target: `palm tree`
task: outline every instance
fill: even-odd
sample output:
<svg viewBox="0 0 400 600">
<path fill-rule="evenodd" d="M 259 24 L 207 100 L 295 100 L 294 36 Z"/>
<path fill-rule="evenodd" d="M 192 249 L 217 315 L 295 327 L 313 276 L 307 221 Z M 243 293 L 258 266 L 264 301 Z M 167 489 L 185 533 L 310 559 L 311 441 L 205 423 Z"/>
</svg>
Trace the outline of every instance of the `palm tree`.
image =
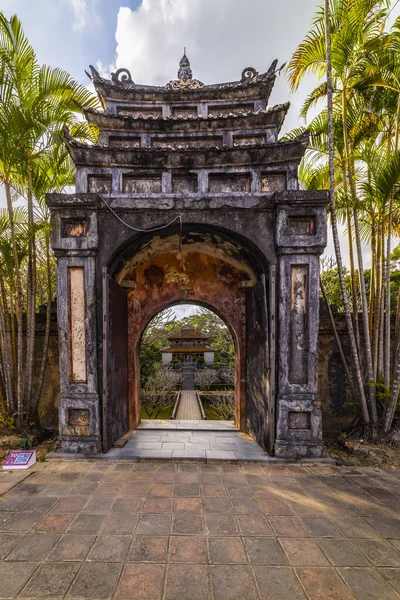
<svg viewBox="0 0 400 600">
<path fill-rule="evenodd" d="M 46 192 L 71 184 L 71 164 L 63 147 L 63 131 L 68 127 L 72 136 L 87 140 L 95 141 L 97 132 L 93 126 L 81 120 L 82 109 L 77 106 L 97 106 L 97 101 L 87 89 L 76 82 L 64 71 L 39 65 L 35 54 L 23 32 L 21 23 L 15 15 L 8 19 L 0 12 L 0 181 L 5 188 L 16 283 L 16 297 L 15 308 L 17 340 L 16 366 L 14 370 L 18 423 L 21 428 L 23 416 L 37 419 L 38 390 L 34 393 L 33 386 L 37 273 L 37 238 L 39 225 L 38 216 L 45 217 L 45 245 L 50 258 L 48 238 L 49 216 L 44 209 L 44 197 Z M 26 277 L 22 278 L 22 263 L 18 257 L 12 189 L 27 202 L 27 237 L 28 253 L 24 264 Z M 26 324 L 26 356 L 23 356 L 23 315 Z M 24 292 L 26 296 L 25 310 L 23 314 Z M 52 298 L 50 282 L 48 298 Z M 67 179 L 64 171 L 70 172 Z M 41 373 L 44 368 L 42 359 Z"/>
<path fill-rule="evenodd" d="M 327 181 L 328 171 L 331 200 L 331 218 L 336 257 L 353 365 L 364 426 L 371 424 L 373 434 L 378 421 L 378 414 L 375 393 L 377 379 L 382 371 L 388 388 L 390 376 L 390 256 L 390 244 L 395 210 L 396 188 L 399 178 L 395 164 L 397 160 L 399 120 L 399 18 L 390 34 L 384 30 L 390 4 L 389 0 L 324 0 L 324 6 L 318 10 L 311 30 L 295 52 L 287 68 L 292 89 L 296 89 L 305 74 L 311 73 L 327 79 L 306 98 L 301 115 L 307 117 L 309 110 L 327 96 L 328 106 L 311 122 L 311 148 L 307 153 L 300 174 L 307 185 L 315 186 Z M 337 227 L 337 218 L 341 218 L 346 222 L 349 244 L 353 321 L 343 273 L 341 251 Z M 362 239 L 371 242 L 373 257 L 372 282 L 368 302 L 362 247 Z M 358 330 L 358 295 L 361 302 L 364 348 L 361 352 Z M 354 271 L 353 240 L 357 254 L 358 272 Z M 381 159 L 372 165 L 373 156 Z M 384 189 L 383 180 L 389 187 Z"/>
</svg>

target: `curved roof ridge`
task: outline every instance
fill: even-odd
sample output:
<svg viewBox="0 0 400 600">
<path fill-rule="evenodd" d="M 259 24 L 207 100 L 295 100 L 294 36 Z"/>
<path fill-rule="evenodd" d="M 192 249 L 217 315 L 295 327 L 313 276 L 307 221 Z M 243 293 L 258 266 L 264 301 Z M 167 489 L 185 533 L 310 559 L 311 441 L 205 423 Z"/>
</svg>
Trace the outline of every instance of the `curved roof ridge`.
<svg viewBox="0 0 400 600">
<path fill-rule="evenodd" d="M 242 75 L 240 80 L 226 82 L 214 84 L 203 85 L 195 80 L 192 81 L 197 83 L 195 86 L 186 85 L 178 88 L 181 91 L 187 89 L 193 91 L 197 90 L 201 92 L 207 90 L 228 88 L 245 87 L 269 81 L 275 77 L 277 72 L 279 73 L 284 65 L 276 69 L 278 62 L 276 58 L 267 71 L 261 74 L 252 67 L 247 67 L 242 71 Z M 88 76 L 93 82 L 94 85 L 108 85 L 116 88 L 130 90 L 160 92 L 164 92 L 169 89 L 170 82 L 162 86 L 154 86 L 142 84 L 136 84 L 133 80 L 130 71 L 125 68 L 118 69 L 115 73 L 111 73 L 111 79 L 104 78 L 99 73 L 92 65 L 89 66 L 91 74 L 85 71 Z M 173 90 L 177 88 L 171 87 Z"/>
</svg>

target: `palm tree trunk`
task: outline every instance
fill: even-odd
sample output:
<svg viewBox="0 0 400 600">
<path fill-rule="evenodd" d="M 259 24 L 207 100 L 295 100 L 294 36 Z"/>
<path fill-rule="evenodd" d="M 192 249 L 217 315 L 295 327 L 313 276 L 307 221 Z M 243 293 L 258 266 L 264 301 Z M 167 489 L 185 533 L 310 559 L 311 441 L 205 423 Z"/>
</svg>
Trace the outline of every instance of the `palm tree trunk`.
<svg viewBox="0 0 400 600">
<path fill-rule="evenodd" d="M 35 228 L 33 205 L 32 182 L 32 174 L 30 160 L 28 159 L 27 195 L 28 207 L 28 223 L 30 231 L 28 266 L 28 289 L 27 332 L 27 348 L 26 371 L 26 386 L 25 407 L 28 414 L 33 415 L 31 413 L 33 401 L 33 395 L 32 391 L 33 385 L 34 358 L 36 326 L 35 328 L 36 309 L 36 251 Z"/>
<path fill-rule="evenodd" d="M 400 388 L 400 343 L 397 344 L 396 352 L 394 368 L 393 379 L 393 384 L 389 401 L 388 401 L 384 415 L 383 424 L 383 430 L 385 434 L 389 433 L 391 429 L 396 408 L 398 400 Z"/>
<path fill-rule="evenodd" d="M 392 426 L 394 416 L 398 400 L 400 387 L 400 335 L 398 331 L 400 315 L 400 290 L 396 314 L 396 335 L 394 351 L 393 378 L 393 384 L 390 398 L 385 411 L 383 427 L 384 433 L 388 434 Z M 394 190 L 392 190 L 389 204 L 388 227 L 387 252 L 388 286 L 387 294 L 388 300 L 386 324 L 386 336 L 387 352 L 390 357 L 390 328 L 391 324 L 390 301 L 390 257 L 391 251 L 390 245 L 392 225 L 392 217 Z M 395 143 L 395 151 L 398 151 L 399 139 L 400 117 L 400 102 L 398 102 L 396 118 Z M 397 426 L 400 430 L 400 421 Z"/>
<path fill-rule="evenodd" d="M 359 280 L 361 296 L 362 312 L 363 328 L 364 332 L 365 358 L 368 382 L 373 382 L 373 367 L 370 336 L 369 333 L 369 318 L 364 273 L 363 260 L 360 234 L 359 230 L 357 209 L 354 209 L 353 216 L 357 254 L 359 275 Z M 369 384 L 368 387 L 369 406 L 371 419 L 373 425 L 377 425 L 377 410 L 375 398 L 375 387 Z M 376 431 L 372 433 L 375 435 Z"/>
<path fill-rule="evenodd" d="M 21 429 L 22 423 L 23 389 L 23 334 L 22 311 L 22 291 L 20 269 L 17 248 L 13 208 L 12 203 L 10 186 L 6 180 L 4 184 L 6 195 L 7 207 L 10 224 L 11 241 L 13 253 L 16 283 L 16 308 L 17 330 L 17 355 L 16 376 L 17 380 L 16 384 L 17 414 L 17 424 L 19 429 Z"/>
<path fill-rule="evenodd" d="M 3 381 L 6 399 L 6 405 L 9 415 L 13 414 L 15 407 L 13 372 L 12 348 L 10 336 L 10 328 L 7 324 L 7 320 L 9 320 L 9 312 L 7 309 L 7 297 L 5 289 L 3 276 L 0 271 L 0 292 L 1 296 L 0 307 L 0 347 L 2 362 L 1 367 L 1 376 Z"/>
<path fill-rule="evenodd" d="M 346 210 L 347 230 L 348 238 L 350 273 L 353 313 L 353 320 L 355 331 L 356 342 L 359 356 L 360 356 L 360 347 L 361 349 L 360 338 L 358 316 L 357 290 L 357 286 L 354 262 L 354 253 L 351 226 L 351 214 L 348 206 Z M 342 177 L 344 192 L 347 199 L 347 181 L 345 167 L 342 164 Z"/>
<path fill-rule="evenodd" d="M 371 268 L 370 291 L 370 297 L 369 326 L 372 345 L 373 366 L 374 372 L 374 380 L 376 379 L 377 371 L 377 341 L 374 333 L 374 329 L 376 320 L 375 316 L 376 304 L 376 291 L 378 267 L 377 255 L 376 226 L 374 216 L 372 216 L 371 231 Z"/>
<path fill-rule="evenodd" d="M 381 261 L 381 267 L 382 271 L 381 278 L 380 301 L 379 335 L 378 369 L 378 376 L 381 380 L 384 376 L 384 340 L 385 322 L 384 324 L 385 316 L 385 282 L 386 274 L 384 254 L 384 243 L 383 226 L 381 229 L 381 234 L 382 238 L 381 243 L 381 250 L 382 254 Z"/>
<path fill-rule="evenodd" d="M 370 422 L 369 413 L 364 389 L 359 358 L 357 348 L 348 296 L 344 277 L 343 264 L 340 245 L 337 221 L 335 198 L 334 153 L 333 105 L 332 100 L 333 93 L 332 76 L 331 48 L 329 10 L 329 0 L 324 0 L 325 18 L 326 55 L 327 69 L 327 94 L 328 116 L 328 136 L 330 195 L 330 201 L 332 232 L 335 250 L 340 286 L 343 300 L 345 316 L 351 350 L 354 363 L 354 369 L 356 380 L 356 386 L 360 403 L 363 423 L 366 427 Z"/>
<path fill-rule="evenodd" d="M 377 230 L 377 239 L 376 262 L 377 263 L 376 270 L 375 300 L 374 305 L 374 323 L 372 343 L 373 343 L 373 351 L 374 379 L 376 381 L 379 374 L 379 335 L 381 328 L 381 312 L 382 290 L 382 257 L 381 234 L 381 225 L 379 222 Z"/>
<path fill-rule="evenodd" d="M 388 388 L 390 384 L 391 347 L 391 292 L 390 288 L 391 268 L 391 246 L 392 230 L 393 214 L 394 189 L 393 187 L 389 202 L 388 214 L 387 235 L 386 260 L 386 301 L 385 324 L 385 384 Z M 398 150 L 399 142 L 400 116 L 400 97 L 398 97 L 398 101 L 395 127 L 394 150 L 395 154 Z"/>
<path fill-rule="evenodd" d="M 353 219 L 355 240 L 357 255 L 361 301 L 362 317 L 364 334 L 365 360 L 368 381 L 373 382 L 373 367 L 371 346 L 371 342 L 369 332 L 369 322 L 368 305 L 366 293 L 361 239 L 360 235 L 357 208 L 357 197 L 350 153 L 350 148 L 347 125 L 347 91 L 345 86 L 343 86 L 342 99 L 343 135 L 349 183 L 350 190 L 353 207 Z M 369 412 L 373 427 L 377 422 L 377 412 L 375 398 L 375 391 L 373 385 L 368 385 Z"/>
<path fill-rule="evenodd" d="M 399 329 L 400 327 L 400 289 L 399 287 L 397 302 L 396 310 L 395 325 L 394 350 L 393 356 L 391 359 L 391 369 L 392 373 L 393 373 L 395 365 L 395 358 L 397 350 L 397 347 L 400 341 Z"/>
<path fill-rule="evenodd" d="M 51 269 L 50 246 L 49 232 L 46 229 L 45 236 L 46 262 L 47 290 L 47 297 L 46 320 L 41 363 L 37 384 L 34 396 L 33 407 L 33 417 L 37 420 L 38 409 L 44 378 L 46 368 L 50 333 L 52 305 L 52 288 Z"/>
</svg>

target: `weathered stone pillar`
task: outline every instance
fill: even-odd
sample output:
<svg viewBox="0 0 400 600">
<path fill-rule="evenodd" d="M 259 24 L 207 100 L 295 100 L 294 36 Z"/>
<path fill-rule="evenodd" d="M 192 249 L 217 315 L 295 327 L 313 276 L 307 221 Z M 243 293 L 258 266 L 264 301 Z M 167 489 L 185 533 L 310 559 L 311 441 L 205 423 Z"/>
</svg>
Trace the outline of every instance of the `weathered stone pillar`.
<svg viewBox="0 0 400 600">
<path fill-rule="evenodd" d="M 323 450 L 322 427 L 322 413 L 317 391 L 317 379 L 319 308 L 319 257 L 326 245 L 326 205 L 328 201 L 326 192 L 295 191 L 276 194 L 277 205 L 276 224 L 276 238 L 279 272 L 278 298 L 279 308 L 277 384 L 277 423 L 275 447 L 275 456 L 284 458 L 321 457 Z"/>
<path fill-rule="evenodd" d="M 60 450 L 68 452 L 96 453 L 101 451 L 100 434 L 100 416 L 97 371 L 97 359 L 95 291 L 96 256 L 98 243 L 97 234 L 97 197 L 94 193 L 83 197 L 69 197 L 67 207 L 64 195 L 52 194 L 47 199 L 52 215 L 53 230 L 52 235 L 52 246 L 58 263 L 57 278 L 57 295 L 60 365 L 59 441 Z"/>
</svg>

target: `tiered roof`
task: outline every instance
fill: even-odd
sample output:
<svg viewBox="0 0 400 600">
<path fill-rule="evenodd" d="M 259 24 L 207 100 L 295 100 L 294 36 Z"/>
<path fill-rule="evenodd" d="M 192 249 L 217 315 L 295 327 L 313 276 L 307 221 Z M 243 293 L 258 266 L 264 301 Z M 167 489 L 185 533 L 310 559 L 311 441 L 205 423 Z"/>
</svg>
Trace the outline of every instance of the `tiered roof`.
<svg viewBox="0 0 400 600">
<path fill-rule="evenodd" d="M 105 111 L 84 109 L 87 120 L 100 128 L 99 142 L 94 145 L 83 144 L 72 139 L 68 140 L 69 151 L 77 167 L 77 191 L 81 193 L 91 192 L 113 196 L 157 196 L 161 194 L 208 195 L 280 193 L 297 188 L 297 169 L 306 149 L 309 136 L 302 136 L 290 141 L 278 142 L 278 135 L 289 107 L 289 103 L 268 107 L 268 101 L 279 69 L 275 60 L 267 71 L 261 74 L 252 67 L 245 68 L 239 80 L 220 84 L 206 85 L 193 77 L 189 61 L 185 53 L 180 62 L 177 79 L 162 86 L 151 86 L 134 83 L 128 69 L 118 69 L 109 79 L 103 78 L 92 66 L 90 75 Z"/>
<path fill-rule="evenodd" d="M 111 79 L 102 78 L 97 70 L 91 65 L 89 77 L 91 78 L 102 103 L 105 109 L 109 101 L 116 101 L 145 102 L 152 101 L 156 95 L 157 101 L 175 102 L 181 98 L 184 91 L 185 100 L 192 101 L 204 101 L 216 99 L 222 97 L 227 100 L 263 98 L 268 101 L 277 73 L 277 60 L 273 61 L 267 72 L 261 74 L 252 67 L 247 67 L 242 71 L 241 80 L 217 84 L 207 85 L 193 78 L 188 58 L 185 52 L 180 62 L 180 67 L 178 71 L 178 79 L 170 82 L 163 86 L 153 86 L 138 84 L 134 82 L 128 69 L 122 68 L 111 74 Z"/>
</svg>

